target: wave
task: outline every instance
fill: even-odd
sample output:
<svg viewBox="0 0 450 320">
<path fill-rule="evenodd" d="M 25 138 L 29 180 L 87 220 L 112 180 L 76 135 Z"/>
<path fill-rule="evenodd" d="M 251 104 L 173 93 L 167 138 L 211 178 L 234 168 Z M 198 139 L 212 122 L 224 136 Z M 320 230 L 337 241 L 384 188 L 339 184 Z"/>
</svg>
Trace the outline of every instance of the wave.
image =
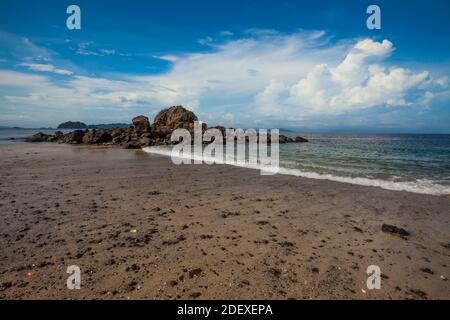
<svg viewBox="0 0 450 320">
<path fill-rule="evenodd" d="M 195 160 L 212 163 L 223 164 L 246 168 L 259 170 L 264 173 L 271 174 L 277 174 L 288 175 L 319 180 L 326 180 L 357 185 L 378 187 L 383 189 L 395 191 L 404 191 L 413 193 L 435 195 L 450 195 L 450 187 L 436 183 L 434 181 L 423 179 L 419 179 L 415 181 L 404 181 L 402 182 L 377 179 L 371 179 L 363 177 L 350 177 L 338 176 L 330 174 L 325 174 L 297 169 L 281 167 L 273 167 L 256 164 L 250 164 L 246 162 L 236 162 L 235 159 L 227 159 L 224 161 L 217 161 L 217 158 L 205 156 L 201 154 L 178 156 L 176 157 L 188 160 Z M 160 147 L 147 147 L 142 150 L 148 153 L 172 157 L 172 150 Z"/>
</svg>

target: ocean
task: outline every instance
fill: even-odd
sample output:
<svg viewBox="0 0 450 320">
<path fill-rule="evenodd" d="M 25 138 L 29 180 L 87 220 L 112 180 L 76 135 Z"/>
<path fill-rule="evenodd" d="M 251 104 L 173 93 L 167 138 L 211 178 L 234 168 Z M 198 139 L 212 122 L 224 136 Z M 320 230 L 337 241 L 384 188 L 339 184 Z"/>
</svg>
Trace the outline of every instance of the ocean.
<svg viewBox="0 0 450 320">
<path fill-rule="evenodd" d="M 377 186 L 392 190 L 399 190 L 435 194 L 450 194 L 450 135 L 394 134 L 306 134 L 305 136 L 311 143 L 283 145 L 280 149 L 280 167 L 297 170 L 307 177 L 317 177 L 321 176 L 330 180 Z"/>
<path fill-rule="evenodd" d="M 309 143 L 296 143 L 280 145 L 280 166 L 279 173 L 303 177 L 379 187 L 390 190 L 408 191 L 417 193 L 443 195 L 450 194 L 450 135 L 428 134 L 328 134 L 288 133 L 292 136 L 299 135 L 308 139 Z M 38 132 L 51 133 L 57 130 L 15 129 L 0 129 L 0 144 L 23 143 L 24 138 Z M 147 152 L 166 155 L 170 155 L 170 147 L 151 147 L 143 149 Z M 245 163 L 235 163 L 239 166 L 246 166 Z"/>
<path fill-rule="evenodd" d="M 53 134 L 57 131 L 62 131 L 60 132 L 67 133 L 73 131 L 69 129 L 29 129 L 17 128 L 19 129 L 13 128 L 0 128 L 0 145 L 10 144 L 17 143 L 24 143 L 26 138 L 40 132 L 47 134 Z"/>
<path fill-rule="evenodd" d="M 289 133 L 294 137 L 299 135 L 308 139 L 310 143 L 295 143 L 280 145 L 280 167 L 277 173 L 309 178 L 342 182 L 368 186 L 376 186 L 384 189 L 427 194 L 443 195 L 450 194 L 450 135 L 414 134 L 327 134 Z M 169 156 L 171 153 L 169 147 L 151 147 L 144 149 L 145 151 Z M 258 169 L 257 167 L 237 162 L 233 165 Z"/>
</svg>

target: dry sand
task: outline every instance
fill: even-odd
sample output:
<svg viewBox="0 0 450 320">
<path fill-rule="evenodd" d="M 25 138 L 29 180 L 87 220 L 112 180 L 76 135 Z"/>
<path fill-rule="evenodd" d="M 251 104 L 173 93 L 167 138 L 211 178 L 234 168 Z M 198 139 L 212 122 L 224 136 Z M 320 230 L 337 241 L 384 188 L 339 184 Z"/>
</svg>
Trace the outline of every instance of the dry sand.
<svg viewBox="0 0 450 320">
<path fill-rule="evenodd" d="M 450 299 L 450 196 L 431 196 L 287 176 L 261 176 L 259 171 L 220 165 L 174 166 L 169 158 L 147 154 L 141 151 L 42 144 L 17 144 L 0 147 L 1 162 L 0 171 L 0 299 L 193 299 Z M 379 265 L 383 274 L 380 290 L 368 290 L 366 286 L 366 270 L 369 265 Z M 82 271 L 81 290 L 68 290 L 66 286 L 66 267 L 77 264 Z M 383 222 L 407 229 L 412 235 L 406 239 L 381 232 Z"/>
</svg>

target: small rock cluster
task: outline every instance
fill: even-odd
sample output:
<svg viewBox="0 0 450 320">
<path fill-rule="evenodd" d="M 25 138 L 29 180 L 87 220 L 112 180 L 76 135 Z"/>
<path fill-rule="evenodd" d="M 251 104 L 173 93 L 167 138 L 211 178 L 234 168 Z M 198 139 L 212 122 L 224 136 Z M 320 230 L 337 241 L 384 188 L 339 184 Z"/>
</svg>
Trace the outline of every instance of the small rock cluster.
<svg viewBox="0 0 450 320">
<path fill-rule="evenodd" d="M 194 122 L 198 120 L 197 116 L 192 112 L 179 105 L 163 110 L 157 114 L 152 125 L 147 117 L 141 115 L 132 119 L 133 126 L 126 128 L 94 129 L 88 130 L 78 130 L 65 134 L 58 130 L 54 135 L 49 135 L 42 133 L 38 133 L 26 139 L 27 142 L 53 142 L 71 144 L 102 145 L 119 146 L 128 149 L 136 149 L 149 146 L 160 145 L 168 145 L 177 143 L 171 141 L 171 135 L 174 130 L 182 128 L 193 132 L 194 126 Z M 291 138 L 283 135 L 279 135 L 279 144 L 297 142 L 297 143 L 309 141 L 301 137 Z M 225 127 L 213 127 L 220 130 L 225 138 Z M 207 125 L 203 123 L 203 131 L 207 130 Z"/>
</svg>

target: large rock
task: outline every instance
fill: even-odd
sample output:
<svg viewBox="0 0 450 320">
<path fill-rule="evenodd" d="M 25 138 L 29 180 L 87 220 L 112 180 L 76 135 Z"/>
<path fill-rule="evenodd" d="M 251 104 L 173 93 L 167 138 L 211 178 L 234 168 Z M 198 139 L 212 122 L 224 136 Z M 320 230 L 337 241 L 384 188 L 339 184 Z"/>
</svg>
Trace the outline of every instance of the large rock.
<svg viewBox="0 0 450 320">
<path fill-rule="evenodd" d="M 62 139 L 64 143 L 73 144 L 79 144 L 83 143 L 83 138 L 85 134 L 85 131 L 79 130 L 77 130 L 65 135 L 64 136 Z"/>
<path fill-rule="evenodd" d="M 165 109 L 158 113 L 154 120 L 153 126 L 153 130 L 158 131 L 158 130 L 162 131 L 167 130 L 173 130 L 181 128 L 188 129 L 193 129 L 194 125 L 194 122 L 198 120 L 197 116 L 192 112 L 188 110 L 181 106 L 175 106 L 168 109 Z"/>
<path fill-rule="evenodd" d="M 138 142 L 132 141 L 128 142 L 127 142 L 122 145 L 123 148 L 126 149 L 140 149 L 141 147 L 141 146 Z"/>
<path fill-rule="evenodd" d="M 138 116 L 132 119 L 132 122 L 136 130 L 137 131 L 142 132 L 146 132 L 150 130 L 150 125 L 149 120 L 147 117 L 140 115 L 142 116 Z"/>
<path fill-rule="evenodd" d="M 293 139 L 284 135 L 279 135 L 279 142 L 280 144 L 284 144 L 293 142 Z"/>
<path fill-rule="evenodd" d="M 132 118 L 133 126 L 125 128 L 121 127 L 115 128 L 102 128 L 106 125 L 100 125 L 101 129 L 79 130 L 65 134 L 56 131 L 54 135 L 48 135 L 40 133 L 26 139 L 27 142 L 53 142 L 75 144 L 89 144 L 120 145 L 126 148 L 136 148 L 155 145 L 166 145 L 173 144 L 171 141 L 171 136 L 174 130 L 180 128 L 187 129 L 192 133 L 194 126 L 194 122 L 198 120 L 197 115 L 181 106 L 176 106 L 163 110 L 154 118 L 154 124 L 150 126 L 149 119 L 143 115 Z M 293 138 L 279 134 L 279 143 L 282 144 L 296 142 L 307 142 L 306 139 L 299 137 Z M 78 122 L 69 122 L 59 125 L 64 128 L 75 127 L 84 127 L 85 124 Z M 222 134 L 226 143 L 226 128 L 218 126 L 214 128 L 219 130 Z M 201 128 L 204 133 L 207 129 L 207 125 L 203 123 Z M 269 133 L 267 136 L 267 143 L 271 144 L 271 137 Z M 250 140 L 247 137 L 245 141 Z M 261 138 L 257 135 L 257 139 Z M 205 142 L 206 144 L 211 142 Z"/>
<path fill-rule="evenodd" d="M 95 130 L 90 130 L 89 132 L 85 133 L 82 140 L 84 144 L 100 144 L 104 143 L 111 142 L 113 138 L 109 132 L 105 130 L 100 130 L 98 131 L 94 129 Z"/>
<path fill-rule="evenodd" d="M 26 138 L 25 142 L 46 142 L 51 136 L 40 132 L 30 137 Z"/>
<path fill-rule="evenodd" d="M 58 142 L 62 140 L 64 136 L 63 132 L 59 131 L 57 131 L 53 134 L 55 135 L 50 136 L 47 140 L 49 142 Z"/>
<path fill-rule="evenodd" d="M 153 139 L 152 141 L 151 136 L 147 135 L 144 135 L 140 137 L 139 144 L 141 147 L 145 147 L 150 146 L 153 144 Z"/>
</svg>

